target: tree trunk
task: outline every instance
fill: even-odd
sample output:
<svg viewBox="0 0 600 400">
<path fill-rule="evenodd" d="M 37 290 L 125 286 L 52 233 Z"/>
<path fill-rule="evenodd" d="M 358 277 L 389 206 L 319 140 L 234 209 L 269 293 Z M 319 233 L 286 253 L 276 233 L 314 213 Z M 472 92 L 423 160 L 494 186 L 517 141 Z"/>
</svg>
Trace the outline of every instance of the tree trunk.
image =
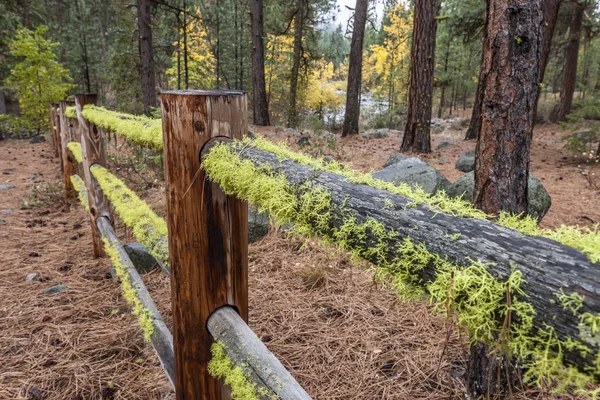
<svg viewBox="0 0 600 400">
<path fill-rule="evenodd" d="M 430 131 L 434 69 L 435 65 L 435 51 L 437 22 L 436 18 L 439 10 L 439 0 L 415 0 L 414 25 L 411 49 L 410 79 L 409 88 L 407 119 L 401 148 L 401 152 L 414 152 L 427 153 L 431 152 Z"/>
<path fill-rule="evenodd" d="M 359 134 L 360 102 L 362 71 L 363 49 L 364 36 L 368 7 L 368 0 L 356 0 L 356 6 L 354 16 L 354 22 L 349 60 L 347 91 L 344 120 L 341 133 L 342 137 L 349 135 Z"/>
<path fill-rule="evenodd" d="M 151 107 L 157 107 L 157 102 L 155 84 L 155 76 L 153 56 L 152 41 L 151 16 L 150 11 L 150 0 L 137 0 L 138 25 L 139 33 L 139 42 L 142 86 L 144 113 L 149 116 L 151 112 Z"/>
<path fill-rule="evenodd" d="M 253 121 L 255 125 L 266 126 L 270 125 L 267 97 L 265 81 L 264 50 L 264 45 L 263 41 L 264 33 L 264 21 L 263 0 L 251 0 L 250 4 L 251 10 L 252 46 L 252 69 L 253 103 Z"/>
<path fill-rule="evenodd" d="M 297 102 L 297 94 L 298 80 L 302 51 L 302 45 L 304 21 L 304 15 L 305 9 L 304 4 L 304 0 L 297 0 L 297 9 L 294 24 L 295 28 L 294 37 L 294 59 L 291 73 L 290 90 L 290 100 L 288 114 L 288 127 L 296 127 L 298 123 L 296 104 Z"/>
<path fill-rule="evenodd" d="M 472 140 L 477 138 L 479 133 L 480 128 L 481 114 L 481 104 L 484 89 L 483 84 L 483 72 L 482 68 L 483 64 L 483 58 L 484 56 L 482 51 L 482 57 L 481 57 L 479 78 L 475 96 L 474 101 L 472 113 L 470 122 L 465 135 L 465 140 Z M 486 39 L 487 32 L 488 31 L 484 30 L 484 43 Z"/>
<path fill-rule="evenodd" d="M 583 27 L 583 67 L 581 84 L 582 88 L 582 99 L 584 99 L 588 88 L 589 75 L 590 53 L 590 48 L 589 48 L 592 36 L 591 26 L 587 25 Z"/>
<path fill-rule="evenodd" d="M 444 79 L 441 83 L 442 87 L 441 88 L 440 101 L 437 116 L 438 120 L 442 118 L 443 109 L 445 106 L 445 98 L 446 80 L 446 75 L 448 68 L 449 55 L 450 43 L 450 39 L 448 39 L 446 45 L 444 57 L 444 70 L 443 68 L 444 75 Z"/>
<path fill-rule="evenodd" d="M 569 30 L 570 37 L 565 52 L 565 62 L 563 79 L 563 83 L 560 95 L 560 101 L 557 107 L 551 115 L 551 122 L 563 121 L 570 112 L 576 84 L 578 57 L 583 17 L 585 6 L 577 3 L 573 3 L 574 10 Z"/>
<path fill-rule="evenodd" d="M 493 0 L 488 3 L 486 29 L 481 70 L 483 93 L 481 100 L 480 130 L 476 148 L 475 179 L 474 195 L 475 206 L 490 214 L 498 214 L 501 210 L 517 214 L 527 211 L 527 201 L 531 138 L 533 131 L 533 118 L 537 99 L 541 57 L 541 23 L 542 19 L 541 0 Z"/>
</svg>

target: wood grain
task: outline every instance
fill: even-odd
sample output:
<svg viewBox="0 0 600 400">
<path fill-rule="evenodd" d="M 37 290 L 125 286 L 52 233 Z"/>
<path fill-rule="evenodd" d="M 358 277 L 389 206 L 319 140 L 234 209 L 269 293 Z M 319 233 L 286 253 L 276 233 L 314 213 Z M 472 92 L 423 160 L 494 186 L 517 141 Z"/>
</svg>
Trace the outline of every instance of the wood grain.
<svg viewBox="0 0 600 400">
<path fill-rule="evenodd" d="M 63 179 L 65 194 L 65 198 L 73 198 L 75 194 L 73 186 L 70 177 L 76 173 L 76 161 L 74 157 L 68 149 L 67 145 L 72 139 L 68 118 L 65 113 L 67 107 L 75 105 L 73 101 L 60 101 L 59 106 L 60 138 Z"/>
<path fill-rule="evenodd" d="M 224 305 L 233 306 L 245 321 L 248 315 L 247 268 L 247 206 L 245 202 L 226 196 L 218 186 L 206 181 L 204 172 L 200 170 L 200 153 L 204 144 L 213 137 L 222 136 L 240 139 L 247 131 L 247 101 L 245 93 L 230 91 L 169 91 L 161 93 L 165 173 L 167 192 L 167 214 L 173 317 L 173 330 L 176 365 L 176 387 L 177 399 L 222 399 L 230 396 L 221 383 L 208 374 L 207 365 L 211 358 L 210 349 L 213 339 L 206 327 L 206 322 L 213 311 Z"/>
</svg>

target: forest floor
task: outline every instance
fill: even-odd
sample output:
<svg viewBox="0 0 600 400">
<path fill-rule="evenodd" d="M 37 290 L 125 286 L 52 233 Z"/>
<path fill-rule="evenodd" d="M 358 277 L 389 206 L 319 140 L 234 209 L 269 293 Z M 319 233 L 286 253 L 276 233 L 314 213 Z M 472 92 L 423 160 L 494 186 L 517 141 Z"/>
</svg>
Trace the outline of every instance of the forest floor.
<svg viewBox="0 0 600 400">
<path fill-rule="evenodd" d="M 39 144 L 12 140 L 0 142 L 0 185 L 12 184 L 16 187 L 0 191 L 0 252 L 3 262 L 0 271 L 0 399 L 174 399 L 174 395 L 150 345 L 144 341 L 116 282 L 109 278 L 109 261 L 93 258 L 89 218 L 76 200 L 64 200 L 59 165 L 48 142 Z M 453 322 L 431 308 L 427 302 L 400 302 L 392 291 L 375 282 L 368 265 L 354 263 L 339 251 L 297 237 L 287 238 L 275 230 L 249 248 L 250 326 L 315 399 L 442 399 L 465 398 L 463 379 L 466 368 L 466 341 Z M 584 164 L 583 156 L 575 157 L 563 151 L 560 137 L 568 133 L 551 124 L 537 127 L 533 138 L 532 172 L 544 183 L 554 202 L 542 225 L 555 228 L 561 224 L 589 225 L 600 220 L 599 164 Z M 364 171 L 381 168 L 389 155 L 400 146 L 399 135 L 381 139 L 350 138 L 337 140 L 332 146 L 313 137 L 304 152 L 328 152 Z M 433 137 L 433 147 L 446 140 L 455 144 L 423 158 L 427 159 L 446 158 L 446 162 L 434 164 L 453 182 L 462 174 L 453 167 L 458 157 L 475 145 L 461 140 L 465 130 L 447 130 Z M 171 324 L 168 278 L 158 270 L 143 277 L 167 324 Z M 289 140 L 293 148 L 297 137 L 271 127 L 258 129 L 260 133 L 277 140 Z M 157 190 L 142 194 L 155 209 L 164 216 L 163 193 Z M 117 229 L 123 242 L 134 241 L 130 232 L 118 223 Z M 521 392 L 519 398 L 553 398 L 545 393 Z M 59 284 L 67 286 L 61 293 L 45 294 L 44 290 Z M 25 281 L 26 275 L 37 273 L 35 280 Z"/>
</svg>

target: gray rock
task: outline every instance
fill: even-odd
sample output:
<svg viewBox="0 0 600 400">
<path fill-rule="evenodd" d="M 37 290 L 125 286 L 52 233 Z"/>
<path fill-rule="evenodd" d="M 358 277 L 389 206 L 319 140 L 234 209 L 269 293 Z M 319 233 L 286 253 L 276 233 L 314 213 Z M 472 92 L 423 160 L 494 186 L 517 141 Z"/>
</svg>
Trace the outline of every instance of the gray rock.
<svg viewBox="0 0 600 400">
<path fill-rule="evenodd" d="M 387 128 L 383 128 L 381 129 L 377 129 L 373 131 L 367 132 L 366 132 L 364 136 L 370 138 L 385 138 L 389 136 L 389 131 L 391 131 Z"/>
<path fill-rule="evenodd" d="M 301 147 L 304 147 L 310 144 L 309 139 L 311 137 L 307 134 L 302 134 L 300 138 L 296 143 Z"/>
<path fill-rule="evenodd" d="M 323 162 L 324 164 L 328 164 L 334 161 L 334 158 L 332 156 L 328 155 L 323 157 Z"/>
<path fill-rule="evenodd" d="M 476 151 L 472 150 L 466 153 L 458 159 L 455 165 L 456 169 L 457 169 L 464 172 L 470 172 L 474 170 L 475 162 L 475 152 Z"/>
<path fill-rule="evenodd" d="M 430 159 L 429 162 L 430 163 L 447 163 L 449 160 L 445 157 L 441 157 L 439 158 Z"/>
<path fill-rule="evenodd" d="M 384 167 L 385 168 L 391 165 L 409 158 L 410 157 L 406 155 L 401 153 L 393 153 L 388 159 L 385 164 Z"/>
<path fill-rule="evenodd" d="M 133 243 L 128 243 L 123 246 L 138 273 L 143 274 L 149 273 L 155 269 L 160 267 L 160 265 L 153 255 L 146 249 L 144 245 L 138 242 L 131 242 Z"/>
<path fill-rule="evenodd" d="M 402 160 L 372 174 L 373 178 L 393 183 L 397 185 L 402 183 L 406 183 L 412 186 L 419 186 L 427 193 L 434 193 L 440 190 L 448 190 L 451 184 L 444 176 L 441 172 L 424 162 L 418 158 L 415 157 Z"/>
<path fill-rule="evenodd" d="M 432 125 L 430 131 L 431 134 L 434 135 L 441 134 L 443 131 L 444 133 L 445 128 L 443 125 Z"/>
<path fill-rule="evenodd" d="M 8 209 L 2 209 L 4 210 L 0 210 L 0 213 L 5 214 L 9 214 L 14 213 L 14 210 Z"/>
<path fill-rule="evenodd" d="M 468 127 L 470 120 L 471 119 L 463 118 L 456 118 L 450 122 L 450 129 L 455 130 L 460 130 Z"/>
<path fill-rule="evenodd" d="M 37 273 L 30 273 L 25 277 L 25 281 L 29 281 L 40 280 L 40 275 Z"/>
<path fill-rule="evenodd" d="M 46 141 L 45 137 L 41 135 L 35 135 L 37 136 L 33 136 L 29 141 L 29 143 L 34 144 L 41 143 Z"/>
<path fill-rule="evenodd" d="M 64 291 L 68 289 L 69 288 L 65 285 L 61 284 L 56 284 L 58 285 L 55 285 L 42 291 L 41 293 L 47 295 L 56 294 Z"/>
<path fill-rule="evenodd" d="M 6 190 L 15 188 L 15 186 L 11 184 L 0 184 L 0 190 Z"/>
<path fill-rule="evenodd" d="M 534 176 L 530 174 L 528 182 L 528 206 L 527 213 L 541 221 L 551 206 L 551 198 L 541 182 Z M 474 199 L 474 172 L 472 171 L 464 175 L 453 184 L 447 192 L 450 197 L 462 197 L 463 199 L 472 203 Z"/>
<path fill-rule="evenodd" d="M 437 147 L 436 149 L 439 150 L 441 150 L 449 147 L 454 145 L 454 143 L 450 141 L 442 141 Z"/>
<path fill-rule="evenodd" d="M 248 209 L 248 242 L 253 243 L 261 239 L 266 236 L 269 231 L 270 227 L 270 218 L 268 212 L 259 212 L 257 208 L 249 204 Z"/>
</svg>

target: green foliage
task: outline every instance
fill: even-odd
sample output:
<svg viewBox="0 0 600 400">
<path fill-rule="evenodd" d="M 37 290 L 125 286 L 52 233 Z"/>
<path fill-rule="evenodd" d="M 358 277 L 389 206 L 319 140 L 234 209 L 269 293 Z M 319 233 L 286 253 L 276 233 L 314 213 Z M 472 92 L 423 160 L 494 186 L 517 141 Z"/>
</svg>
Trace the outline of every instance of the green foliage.
<svg viewBox="0 0 600 400">
<path fill-rule="evenodd" d="M 156 259 L 160 261 L 168 268 L 168 249 L 166 240 L 168 232 L 165 221 L 154 213 L 150 207 L 142 200 L 120 180 L 104 168 L 98 165 L 93 165 L 90 171 L 113 206 L 115 211 L 124 224 L 133 230 L 133 234 L 139 242 L 143 244 Z"/>
<path fill-rule="evenodd" d="M 49 127 L 49 105 L 64 99 L 67 93 L 74 85 L 69 84 L 70 78 L 67 70 L 57 61 L 54 52 L 57 44 L 45 39 L 44 34 L 48 31 L 47 27 L 42 26 L 33 31 L 23 28 L 19 29 L 10 45 L 11 54 L 16 57 L 22 57 L 21 61 L 12 69 L 11 74 L 7 82 L 17 88 L 24 125 L 30 127 L 39 134 L 45 128 Z"/>
<path fill-rule="evenodd" d="M 223 344 L 216 342 L 211 345 L 211 351 L 212 357 L 208 365 L 208 371 L 210 375 L 216 378 L 224 380 L 225 384 L 230 385 L 232 399 L 237 400 L 259 400 L 255 387 L 252 383 L 248 381 L 240 367 L 235 366 L 225 352 Z"/>
</svg>

